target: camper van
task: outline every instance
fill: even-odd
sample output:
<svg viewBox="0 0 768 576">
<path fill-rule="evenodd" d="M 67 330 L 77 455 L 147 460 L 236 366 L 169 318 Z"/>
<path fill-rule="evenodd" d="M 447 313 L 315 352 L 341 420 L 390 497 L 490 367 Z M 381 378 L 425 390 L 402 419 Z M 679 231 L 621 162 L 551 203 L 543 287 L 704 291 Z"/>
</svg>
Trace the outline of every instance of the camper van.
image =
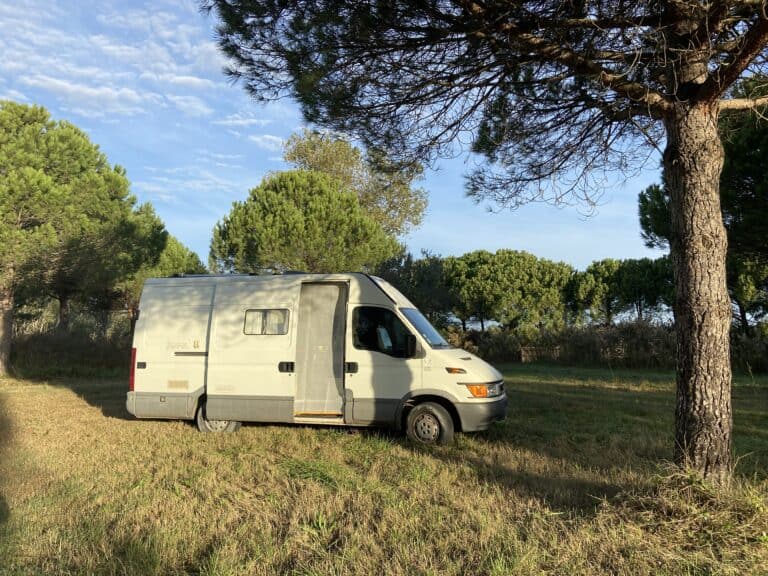
<svg viewBox="0 0 768 576">
<path fill-rule="evenodd" d="M 355 426 L 388 426 L 405 431 L 412 441 L 431 444 L 451 443 L 455 431 L 477 432 L 506 417 L 507 401 L 501 373 L 474 355 L 451 346 L 405 296 L 384 280 L 365 274 L 288 274 L 274 275 L 213 275 L 150 279 L 145 283 L 134 333 L 127 410 L 138 418 L 194 420 L 203 432 L 235 431 L 242 422 L 261 422 Z"/>
</svg>

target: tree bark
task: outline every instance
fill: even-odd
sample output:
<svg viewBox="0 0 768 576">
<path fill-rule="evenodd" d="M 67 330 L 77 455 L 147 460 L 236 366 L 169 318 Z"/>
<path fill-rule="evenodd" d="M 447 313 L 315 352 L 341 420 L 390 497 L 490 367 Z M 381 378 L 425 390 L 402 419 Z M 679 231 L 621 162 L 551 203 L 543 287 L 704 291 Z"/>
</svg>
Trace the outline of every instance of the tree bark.
<svg viewBox="0 0 768 576">
<path fill-rule="evenodd" d="M 69 330 L 70 318 L 70 299 L 68 295 L 60 295 L 58 299 L 59 303 L 58 325 L 57 327 L 60 332 L 66 332 Z"/>
<path fill-rule="evenodd" d="M 0 291 L 0 376 L 4 376 L 8 374 L 10 370 L 10 355 L 13 332 L 13 306 L 14 302 L 13 293 L 11 290 Z"/>
<path fill-rule="evenodd" d="M 742 333 L 746 336 L 751 336 L 751 331 L 749 323 L 745 306 L 738 300 L 734 300 L 739 314 L 740 325 Z"/>
<path fill-rule="evenodd" d="M 719 483 L 729 481 L 732 465 L 731 440 L 732 421 L 729 337 L 731 310 L 726 284 L 726 262 L 727 240 L 720 207 L 719 181 L 724 155 L 718 131 L 716 103 L 709 105 L 678 101 L 674 114 L 666 118 L 667 145 L 664 155 L 664 167 L 671 200 L 671 253 L 676 289 L 674 309 L 677 347 L 677 386 L 674 459 L 682 468 L 694 470 L 709 480 Z"/>
</svg>

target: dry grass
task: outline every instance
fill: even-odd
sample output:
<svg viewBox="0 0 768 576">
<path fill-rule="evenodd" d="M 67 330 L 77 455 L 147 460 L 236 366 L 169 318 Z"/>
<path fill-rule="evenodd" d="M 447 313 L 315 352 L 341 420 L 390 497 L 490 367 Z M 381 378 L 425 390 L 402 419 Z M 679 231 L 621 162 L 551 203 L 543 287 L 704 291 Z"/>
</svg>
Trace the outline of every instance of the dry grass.
<svg viewBox="0 0 768 576">
<path fill-rule="evenodd" d="M 0 381 L 0 574 L 482 574 L 768 574 L 768 387 L 755 382 L 736 387 L 736 444 L 740 459 L 735 487 L 728 494 L 670 472 L 658 463 L 669 458 L 673 402 L 669 376 L 542 368 L 507 370 L 512 407 L 509 419 L 486 434 L 460 436 L 456 447 L 424 450 L 386 433 L 286 426 L 247 426 L 233 435 L 202 435 L 186 423 L 131 420 L 123 410 L 124 383 L 92 380 Z"/>
</svg>

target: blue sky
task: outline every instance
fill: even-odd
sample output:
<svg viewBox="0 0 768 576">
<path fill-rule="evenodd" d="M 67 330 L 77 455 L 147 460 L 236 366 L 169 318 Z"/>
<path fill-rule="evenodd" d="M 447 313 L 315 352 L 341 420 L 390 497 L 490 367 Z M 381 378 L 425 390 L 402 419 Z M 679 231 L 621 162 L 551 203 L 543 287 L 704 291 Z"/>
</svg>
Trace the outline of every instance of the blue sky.
<svg viewBox="0 0 768 576">
<path fill-rule="evenodd" d="M 152 203 L 170 231 L 206 261 L 212 226 L 269 172 L 286 168 L 280 156 L 283 140 L 304 126 L 297 108 L 289 99 L 265 105 L 252 101 L 240 86 L 230 84 L 220 71 L 226 63 L 214 44 L 213 19 L 199 13 L 195 0 L 156 0 L 152 2 L 5 0 L 0 5 L 0 98 L 43 105 L 58 119 L 66 119 L 87 131 L 112 162 L 126 167 L 134 195 Z M 594 214 L 586 218 L 584 206 L 529 205 L 517 210 L 489 212 L 488 207 L 474 204 L 464 196 L 463 175 L 477 161 L 466 154 L 440 162 L 428 171 L 421 185 L 429 192 L 430 205 L 423 225 L 404 240 L 416 255 L 424 248 L 441 255 L 459 254 L 476 249 L 514 248 L 583 268 L 600 258 L 656 257 L 660 253 L 644 248 L 640 239 L 636 204 L 637 192 L 658 179 L 657 159 L 651 159 L 645 172 L 607 187 Z"/>
</svg>

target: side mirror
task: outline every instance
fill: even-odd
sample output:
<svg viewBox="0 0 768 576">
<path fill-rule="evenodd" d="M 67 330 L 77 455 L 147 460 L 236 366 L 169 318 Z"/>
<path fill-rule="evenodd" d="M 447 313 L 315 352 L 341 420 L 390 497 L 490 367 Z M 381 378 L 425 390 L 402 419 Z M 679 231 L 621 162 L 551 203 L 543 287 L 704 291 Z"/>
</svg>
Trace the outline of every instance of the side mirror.
<svg viewBox="0 0 768 576">
<path fill-rule="evenodd" d="M 417 345 L 417 341 L 416 337 L 412 334 L 408 334 L 406 338 L 406 358 L 414 358 L 416 355 Z"/>
</svg>

